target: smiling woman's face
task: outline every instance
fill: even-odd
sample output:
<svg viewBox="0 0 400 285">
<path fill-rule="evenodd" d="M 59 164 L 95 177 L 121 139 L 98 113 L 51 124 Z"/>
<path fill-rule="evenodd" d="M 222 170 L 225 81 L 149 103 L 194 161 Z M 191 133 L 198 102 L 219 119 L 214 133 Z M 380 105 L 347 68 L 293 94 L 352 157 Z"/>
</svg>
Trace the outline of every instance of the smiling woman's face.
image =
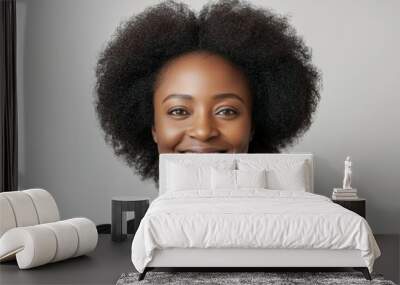
<svg viewBox="0 0 400 285">
<path fill-rule="evenodd" d="M 154 123 L 152 129 L 153 140 L 157 143 L 159 153 L 198 152 L 210 153 L 214 152 L 247 153 L 251 134 L 251 112 L 252 100 L 248 84 L 243 74 L 222 57 L 207 53 L 195 52 L 181 56 L 170 62 L 162 68 L 154 93 Z"/>
</svg>

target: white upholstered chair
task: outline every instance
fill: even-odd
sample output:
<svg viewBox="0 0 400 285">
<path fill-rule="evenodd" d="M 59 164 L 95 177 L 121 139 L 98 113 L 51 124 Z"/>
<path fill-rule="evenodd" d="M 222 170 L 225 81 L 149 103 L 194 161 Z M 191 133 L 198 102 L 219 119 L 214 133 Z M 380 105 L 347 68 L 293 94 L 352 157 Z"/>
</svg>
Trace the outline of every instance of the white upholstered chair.
<svg viewBox="0 0 400 285">
<path fill-rule="evenodd" d="M 96 226 L 92 221 L 86 218 L 76 218 L 60 221 L 59 211 L 56 202 L 50 193 L 43 189 L 29 189 L 29 190 L 5 192 L 0 193 L 0 262 L 16 259 L 20 269 L 26 269 L 82 255 L 94 250 L 97 245 L 98 237 Z"/>
</svg>

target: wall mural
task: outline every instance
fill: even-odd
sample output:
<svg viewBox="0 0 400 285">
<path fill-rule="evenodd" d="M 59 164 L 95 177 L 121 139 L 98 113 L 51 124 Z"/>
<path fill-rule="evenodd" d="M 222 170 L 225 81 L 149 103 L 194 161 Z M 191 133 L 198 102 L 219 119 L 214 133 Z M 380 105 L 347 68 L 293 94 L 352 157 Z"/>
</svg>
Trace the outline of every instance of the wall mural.
<svg viewBox="0 0 400 285">
<path fill-rule="evenodd" d="M 172 1 L 166 1 L 150 7 L 120 24 L 99 57 L 96 70 L 96 97 L 95 108 L 107 141 L 113 148 L 116 155 L 122 157 L 142 179 L 153 179 L 158 185 L 158 153 L 216 152 L 227 153 L 274 153 L 292 144 L 308 130 L 320 98 L 321 75 L 311 61 L 311 51 L 285 17 L 274 13 L 270 10 L 239 1 L 222 1 L 206 4 L 197 14 L 185 4 Z"/>
</svg>

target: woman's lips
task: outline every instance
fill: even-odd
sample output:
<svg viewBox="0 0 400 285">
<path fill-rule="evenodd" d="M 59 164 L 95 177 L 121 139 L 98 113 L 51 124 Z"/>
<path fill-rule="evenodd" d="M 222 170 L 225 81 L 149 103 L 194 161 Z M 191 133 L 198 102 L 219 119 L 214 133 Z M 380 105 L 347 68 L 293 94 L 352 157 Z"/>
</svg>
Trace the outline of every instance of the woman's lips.
<svg viewBox="0 0 400 285">
<path fill-rule="evenodd" d="M 226 153 L 227 151 L 227 150 L 211 148 L 193 148 L 191 149 L 179 150 L 176 152 L 183 153 Z"/>
</svg>

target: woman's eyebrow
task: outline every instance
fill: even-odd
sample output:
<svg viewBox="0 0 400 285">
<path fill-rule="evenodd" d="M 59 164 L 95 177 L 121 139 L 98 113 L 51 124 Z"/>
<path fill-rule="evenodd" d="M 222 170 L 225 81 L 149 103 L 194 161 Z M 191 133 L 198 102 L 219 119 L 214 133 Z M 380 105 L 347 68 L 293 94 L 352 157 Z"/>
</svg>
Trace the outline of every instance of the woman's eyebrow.
<svg viewBox="0 0 400 285">
<path fill-rule="evenodd" d="M 213 99 L 219 99 L 232 98 L 237 99 L 244 103 L 245 103 L 243 99 L 238 95 L 234 93 L 221 93 L 213 96 Z M 162 103 L 163 103 L 168 100 L 174 98 L 178 98 L 188 100 L 193 100 L 193 98 L 191 95 L 187 94 L 170 94 L 163 99 Z"/>
<path fill-rule="evenodd" d="M 220 93 L 222 94 L 218 94 L 214 95 L 214 99 L 220 99 L 231 98 L 240 100 L 243 103 L 245 103 L 243 99 L 243 98 L 238 95 L 234 93 Z"/>
<path fill-rule="evenodd" d="M 163 103 L 170 99 L 174 98 L 178 98 L 182 99 L 191 100 L 193 99 L 191 95 L 185 94 L 171 94 L 167 96 L 163 99 L 162 103 Z"/>
</svg>

